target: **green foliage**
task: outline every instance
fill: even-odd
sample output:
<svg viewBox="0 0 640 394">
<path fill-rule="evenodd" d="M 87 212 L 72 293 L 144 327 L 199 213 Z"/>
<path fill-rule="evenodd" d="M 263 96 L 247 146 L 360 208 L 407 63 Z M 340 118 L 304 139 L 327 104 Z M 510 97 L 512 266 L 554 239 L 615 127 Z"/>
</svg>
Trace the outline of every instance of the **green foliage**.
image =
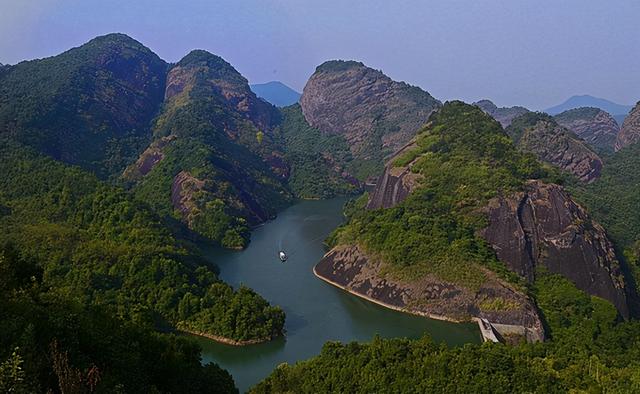
<svg viewBox="0 0 640 394">
<path fill-rule="evenodd" d="M 308 125 L 305 119 L 300 106 L 296 104 L 282 109 L 283 119 L 279 132 L 285 153 L 284 158 L 291 167 L 291 171 L 288 181 L 289 187 L 298 198 L 329 198 L 339 195 L 353 194 L 358 190 L 351 179 L 345 178 L 335 167 L 344 168 L 352 161 L 351 153 L 345 139 L 338 135 L 327 135 Z"/>
<path fill-rule="evenodd" d="M 5 68 L 0 75 L 0 132 L 65 162 L 79 165 L 105 178 L 118 175 L 128 163 L 133 161 L 150 137 L 149 124 L 159 107 L 163 97 L 166 63 L 140 43 L 122 34 L 112 34 L 94 39 L 83 45 L 53 57 L 25 62 Z"/>
<path fill-rule="evenodd" d="M 417 340 L 397 339 L 383 340 L 377 337 L 369 344 L 350 343 L 345 345 L 331 342 L 325 344 L 319 356 L 293 365 L 283 364 L 274 370 L 271 375 L 252 389 L 253 393 L 293 392 L 300 393 L 324 392 L 377 393 L 416 392 L 443 393 L 453 392 L 484 393 L 612 392 L 629 393 L 640 391 L 640 323 L 636 321 L 616 323 L 616 310 L 611 304 L 599 298 L 586 295 L 561 276 L 540 272 L 535 285 L 540 307 L 550 327 L 553 339 L 544 343 L 511 346 L 489 343 L 452 348 L 435 344 L 427 338 Z"/>
<path fill-rule="evenodd" d="M 240 84 L 236 89 L 245 89 L 250 93 L 245 79 L 230 65 L 220 58 L 204 51 L 193 51 L 176 65 L 193 73 L 193 80 L 163 104 L 163 108 L 153 127 L 156 138 L 173 136 L 161 149 L 163 158 L 149 173 L 129 177 L 133 183 L 133 192 L 139 198 L 147 202 L 160 214 L 182 219 L 197 233 L 225 246 L 241 249 L 248 241 L 248 227 L 275 215 L 277 211 L 290 202 L 291 196 L 280 177 L 275 174 L 268 161 L 276 147 L 272 133 L 260 130 L 223 97 L 211 81 L 223 80 L 225 84 Z M 187 174 L 198 181 L 182 192 L 189 195 L 186 205 L 180 208 L 180 212 L 173 212 L 181 198 L 176 191 L 175 178 L 180 173 Z M 264 103 L 264 113 L 252 115 L 256 117 L 265 116 L 269 122 L 278 122 L 279 114 L 275 108 Z"/>
<path fill-rule="evenodd" d="M 0 170 L 5 176 L 0 181 L 0 201 L 10 209 L 10 214 L 0 218 L 3 231 L 0 241 L 9 241 L 16 245 L 23 258 L 39 262 L 44 283 L 62 295 L 68 296 L 84 305 L 103 305 L 127 320 L 174 324 L 199 325 L 199 330 L 234 339 L 258 339 L 269 338 L 282 333 L 284 314 L 279 308 L 273 308 L 257 295 L 246 290 L 236 291 L 217 279 L 216 275 L 200 257 L 171 234 L 164 223 L 145 205 L 127 195 L 124 191 L 106 185 L 87 173 L 38 156 L 29 150 L 8 141 L 0 147 Z M 187 309 L 190 313 L 180 313 L 180 302 L 186 297 L 199 299 L 197 307 Z M 228 231 L 223 238 L 232 245 L 239 241 L 236 235 Z M 4 274 L 0 287 L 6 287 L 17 280 Z M 251 310 L 253 315 L 234 315 L 235 311 Z M 203 323 L 203 316 L 207 316 L 211 324 Z"/>
<path fill-rule="evenodd" d="M 629 258 L 627 262 L 635 269 L 636 273 L 640 272 L 640 265 L 638 265 L 638 243 L 640 239 L 640 213 L 638 209 L 640 205 L 640 144 L 634 144 L 607 158 L 600 178 L 594 182 L 587 185 L 575 183 L 570 186 L 571 192 L 587 209 L 592 216 L 606 228 L 608 234 L 622 253 Z M 636 279 L 640 279 L 639 274 Z"/>
<path fill-rule="evenodd" d="M 515 275 L 511 275 L 497 260 L 493 251 L 475 232 L 486 225 L 486 220 L 480 209 L 493 197 L 519 190 L 527 179 L 544 177 L 549 173 L 531 156 L 519 152 L 497 122 L 477 108 L 458 102 L 450 102 L 431 117 L 429 125 L 417 136 L 417 148 L 398 158 L 396 165 L 415 161 L 410 169 L 421 176 L 419 185 L 406 200 L 392 208 L 379 210 L 354 210 L 347 223 L 334 234 L 334 243 L 358 243 L 370 252 L 380 255 L 396 274 L 417 277 L 431 272 L 445 280 L 476 288 L 485 280 L 481 270 L 470 268 L 476 265 L 484 265 L 517 282 Z"/>
<path fill-rule="evenodd" d="M 232 377 L 215 364 L 202 365 L 198 346 L 188 338 L 158 333 L 143 325 L 117 318 L 105 307 L 85 305 L 47 285 L 27 272 L 40 270 L 43 264 L 22 258 L 17 250 L 5 245 L 0 250 L 0 270 L 15 279 L 11 284 L 0 289 L 0 390 L 4 393 L 63 392 L 86 392 L 109 393 L 117 392 L 228 393 L 237 392 Z"/>
</svg>

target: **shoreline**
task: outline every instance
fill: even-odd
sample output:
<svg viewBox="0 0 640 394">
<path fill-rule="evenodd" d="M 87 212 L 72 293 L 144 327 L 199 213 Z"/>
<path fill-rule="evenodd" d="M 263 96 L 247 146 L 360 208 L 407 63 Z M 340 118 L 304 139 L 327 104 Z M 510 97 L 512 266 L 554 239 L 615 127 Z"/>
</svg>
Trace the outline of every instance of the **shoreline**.
<svg viewBox="0 0 640 394">
<path fill-rule="evenodd" d="M 229 338 L 203 332 L 187 330 L 188 329 L 177 329 L 176 331 L 180 333 L 197 336 L 203 337 L 214 341 L 222 344 L 239 347 L 253 345 L 268 342 L 274 339 L 274 338 L 255 339 L 239 341 Z"/>
<path fill-rule="evenodd" d="M 316 277 L 334 286 L 339 288 L 348 293 L 376 304 L 384 307 L 390 309 L 400 312 L 418 316 L 425 317 L 435 320 L 445 321 L 455 323 L 471 323 L 477 320 L 477 318 L 472 317 L 468 320 L 460 320 L 451 318 L 446 316 L 431 314 L 399 307 L 394 305 L 388 304 L 379 300 L 374 299 L 368 296 L 349 289 L 325 277 L 318 274 L 316 270 L 316 266 L 314 264 L 313 272 Z"/>
</svg>

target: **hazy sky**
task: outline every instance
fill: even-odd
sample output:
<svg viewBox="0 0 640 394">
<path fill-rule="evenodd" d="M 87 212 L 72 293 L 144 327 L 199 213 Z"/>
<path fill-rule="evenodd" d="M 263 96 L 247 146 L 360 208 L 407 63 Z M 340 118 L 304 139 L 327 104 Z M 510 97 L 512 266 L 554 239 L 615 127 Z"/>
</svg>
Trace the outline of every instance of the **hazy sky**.
<svg viewBox="0 0 640 394">
<path fill-rule="evenodd" d="M 640 101 L 640 1 L 543 0 L 531 1 L 440 0 L 436 1 L 277 0 L 179 1 L 122 0 L 0 0 L 0 62 L 13 64 L 22 60 L 53 55 L 105 33 L 123 32 L 137 39 L 168 61 L 177 61 L 191 49 L 202 48 L 224 57 L 253 83 L 280 80 L 300 91 L 317 65 L 328 59 L 354 59 L 381 70 L 393 78 L 417 85 L 442 100 L 458 98 L 468 102 L 488 97 L 500 105 L 523 105 L 533 109 L 542 109 L 560 102 L 573 94 L 592 94 L 624 104 Z"/>
</svg>

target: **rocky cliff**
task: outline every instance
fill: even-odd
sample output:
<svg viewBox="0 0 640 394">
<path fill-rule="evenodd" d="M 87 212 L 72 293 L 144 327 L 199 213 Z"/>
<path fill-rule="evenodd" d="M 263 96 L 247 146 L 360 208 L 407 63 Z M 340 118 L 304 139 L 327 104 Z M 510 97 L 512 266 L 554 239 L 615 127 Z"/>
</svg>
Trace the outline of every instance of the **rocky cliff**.
<svg viewBox="0 0 640 394">
<path fill-rule="evenodd" d="M 565 111 L 553 117 L 562 126 L 566 128 L 588 143 L 590 146 L 599 151 L 613 151 L 615 142 L 619 131 L 619 126 L 613 116 L 606 112 L 598 108 L 590 107 L 583 107 Z"/>
<path fill-rule="evenodd" d="M 617 151 L 631 144 L 636 143 L 640 141 L 640 102 L 638 102 L 635 107 L 631 110 L 629 114 L 625 119 L 622 125 L 620 132 L 617 137 L 615 144 L 615 150 Z"/>
<path fill-rule="evenodd" d="M 315 267 L 314 271 L 317 276 L 352 293 L 394 309 L 438 319 L 456 321 L 467 321 L 474 317 L 485 318 L 494 323 L 522 326 L 528 330 L 527 337 L 531 340 L 544 340 L 544 330 L 535 305 L 528 297 L 511 285 L 501 280 L 491 271 L 480 268 L 485 276 L 485 281 L 475 290 L 442 280 L 433 275 L 427 275 L 415 280 L 402 279 L 383 273 L 384 264 L 378 259 L 364 252 L 361 247 L 354 245 L 337 247 L 328 252 Z"/>
<path fill-rule="evenodd" d="M 520 106 L 506 107 L 497 107 L 494 103 L 489 100 L 485 99 L 486 100 L 481 100 L 472 104 L 481 108 L 484 112 L 488 114 L 498 121 L 502 126 L 504 128 L 508 127 L 511 123 L 513 119 L 530 111 L 526 108 Z"/>
<path fill-rule="evenodd" d="M 367 203 L 367 209 L 389 208 L 395 206 L 406 198 L 417 185 L 421 175 L 411 171 L 412 162 L 402 166 L 395 165 L 397 159 L 407 152 L 416 149 L 416 142 L 411 142 L 396 153 L 391 158 L 386 165 L 383 174 L 377 180 L 374 188 Z"/>
<path fill-rule="evenodd" d="M 628 317 L 629 311 L 626 298 L 626 287 L 621 270 L 612 245 L 602 227 L 593 221 L 582 207 L 574 202 L 562 187 L 537 181 L 530 181 L 523 191 L 506 197 L 502 196 L 491 200 L 486 210 L 490 225 L 480 233 L 494 248 L 498 257 L 508 268 L 531 281 L 535 279 L 536 269 L 543 267 L 552 273 L 560 274 L 572 281 L 578 288 L 588 293 L 609 300 L 623 316 Z"/>
<path fill-rule="evenodd" d="M 538 158 L 574 175 L 583 182 L 591 182 L 600 176 L 603 164 L 601 159 L 585 142 L 570 131 L 560 125 L 550 116 L 540 113 L 529 113 L 514 119 L 507 130 L 521 150 L 535 154 Z"/>
<path fill-rule="evenodd" d="M 393 152 L 408 142 L 433 110 L 440 107 L 440 102 L 421 89 L 402 82 L 393 81 L 381 72 L 370 68 L 361 63 L 352 61 L 329 61 L 319 66 L 306 84 L 300 102 L 305 118 L 309 124 L 325 133 L 338 134 L 344 136 L 350 146 L 355 159 L 360 162 L 355 171 L 357 176 L 362 180 L 372 173 L 380 172 L 384 156 Z"/>
</svg>

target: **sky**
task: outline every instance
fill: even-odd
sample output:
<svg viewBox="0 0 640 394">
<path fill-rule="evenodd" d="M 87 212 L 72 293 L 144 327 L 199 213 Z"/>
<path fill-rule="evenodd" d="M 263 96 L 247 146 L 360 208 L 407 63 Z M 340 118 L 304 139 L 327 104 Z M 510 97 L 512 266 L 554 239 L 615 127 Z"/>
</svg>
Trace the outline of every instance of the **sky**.
<svg viewBox="0 0 640 394">
<path fill-rule="evenodd" d="M 589 1 L 585 0 L 441 0 L 437 1 L 319 0 L 314 1 L 292 0 L 153 1 L 149 0 L 0 0 L 0 62 L 7 64 L 54 55 L 81 44 L 96 36 L 112 32 L 126 33 L 141 42 L 167 61 L 176 62 L 193 48 L 205 49 L 226 59 L 252 83 L 280 80 L 300 92 L 317 65 L 329 59 L 354 59 L 381 70 L 392 78 L 419 86 L 440 100 L 461 99 L 470 103 L 487 97 L 499 105 L 522 105 L 532 109 L 543 109 L 559 103 L 572 95 L 589 94 L 630 105 L 640 99 L 640 0 Z"/>
</svg>

